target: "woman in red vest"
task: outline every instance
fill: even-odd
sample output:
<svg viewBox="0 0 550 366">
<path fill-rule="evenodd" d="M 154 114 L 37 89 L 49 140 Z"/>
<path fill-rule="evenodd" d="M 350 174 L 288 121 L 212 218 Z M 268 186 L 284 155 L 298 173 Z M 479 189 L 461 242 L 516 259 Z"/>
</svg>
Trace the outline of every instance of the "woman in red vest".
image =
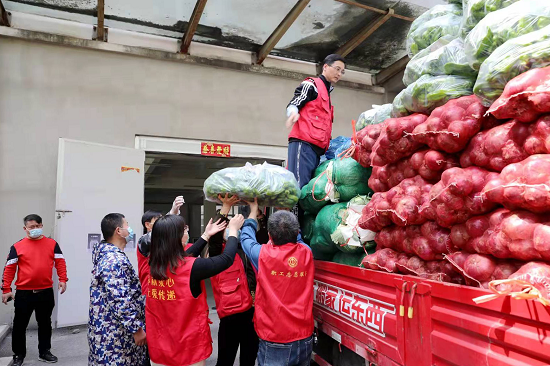
<svg viewBox="0 0 550 366">
<path fill-rule="evenodd" d="M 210 332 L 206 296 L 203 280 L 222 272 L 233 264 L 238 245 L 237 234 L 244 221 L 243 215 L 236 215 L 229 223 L 229 238 L 223 254 L 212 258 L 198 258 L 211 236 L 225 229 L 226 224 L 219 222 L 215 224 L 210 221 L 201 239 L 185 251 L 185 220 L 180 216 L 171 215 L 162 217 L 155 222 L 152 233 L 150 260 L 149 258 L 150 274 L 148 279 L 146 307 L 146 323 L 148 347 L 152 365 L 178 366 L 203 365 L 212 352 L 212 342 Z"/>
</svg>

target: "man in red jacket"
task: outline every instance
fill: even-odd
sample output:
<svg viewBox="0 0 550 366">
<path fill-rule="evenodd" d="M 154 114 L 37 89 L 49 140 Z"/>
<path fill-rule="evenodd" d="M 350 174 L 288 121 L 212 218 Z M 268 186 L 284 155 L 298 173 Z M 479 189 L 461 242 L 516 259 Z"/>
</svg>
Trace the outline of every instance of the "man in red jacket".
<svg viewBox="0 0 550 366">
<path fill-rule="evenodd" d="M 3 292 L 2 301 L 5 305 L 14 297 L 11 286 L 17 270 L 16 292 L 14 304 L 15 308 L 12 335 L 12 348 L 14 355 L 14 366 L 21 366 L 26 355 L 26 330 L 31 316 L 34 310 L 38 325 L 39 355 L 39 361 L 54 363 L 59 360 L 50 352 L 51 344 L 51 317 L 54 306 L 54 295 L 52 275 L 52 270 L 55 265 L 59 279 L 59 288 L 62 295 L 66 289 L 67 275 L 65 259 L 57 242 L 43 235 L 43 229 L 42 218 L 34 213 L 24 218 L 24 229 L 27 237 L 12 245 L 4 270 L 2 288 Z"/>
<path fill-rule="evenodd" d="M 260 340 L 257 360 L 259 366 L 298 366 L 309 365 L 312 351 L 314 323 L 312 311 L 313 303 L 313 288 L 314 268 L 312 250 L 301 239 L 298 220 L 295 215 L 287 211 L 278 211 L 268 219 L 268 230 L 270 241 L 262 246 L 256 241 L 256 227 L 257 200 L 251 205 L 251 214 L 242 227 L 241 244 L 245 253 L 257 270 L 257 282 L 255 304 L 254 325 Z"/>
<path fill-rule="evenodd" d="M 286 124 L 287 128 L 292 128 L 289 136 L 288 159 L 288 170 L 293 172 L 301 188 L 309 182 L 315 169 L 319 164 L 320 158 L 325 152 L 329 146 L 332 130 L 332 126 L 334 115 L 330 95 L 333 89 L 332 85 L 338 82 L 345 72 L 345 59 L 339 55 L 331 54 L 324 60 L 322 74 L 316 78 L 311 77 L 304 80 L 295 91 L 293 98 L 287 107 L 287 119 Z"/>
</svg>

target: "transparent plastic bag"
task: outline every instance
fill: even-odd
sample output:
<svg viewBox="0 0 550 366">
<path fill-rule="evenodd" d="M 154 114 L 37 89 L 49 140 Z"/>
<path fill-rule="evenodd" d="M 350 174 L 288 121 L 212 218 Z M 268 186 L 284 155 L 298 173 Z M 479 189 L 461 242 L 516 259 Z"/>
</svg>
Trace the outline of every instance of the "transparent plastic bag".
<svg viewBox="0 0 550 366">
<path fill-rule="evenodd" d="M 434 6 L 415 19 L 412 23 L 410 28 L 409 33 L 413 32 L 427 22 L 435 18 L 451 14 L 461 16 L 463 13 L 461 4 L 458 6 L 458 2 L 455 4 L 442 4 Z"/>
<path fill-rule="evenodd" d="M 488 14 L 507 7 L 520 0 L 464 0 L 463 5 L 464 5 L 463 12 L 463 19 L 461 27 L 461 35 L 463 38 Z"/>
<path fill-rule="evenodd" d="M 346 210 L 341 217 L 341 221 L 337 228 L 331 233 L 330 237 L 340 251 L 351 254 L 355 253 L 364 253 L 364 247 L 374 240 L 375 233 L 369 230 L 365 230 L 358 226 L 358 223 L 362 215 L 363 208 L 367 205 L 370 200 L 370 198 L 366 196 L 357 196 L 347 203 Z"/>
<path fill-rule="evenodd" d="M 423 51 L 422 51 L 412 58 L 407 65 L 403 78 L 403 83 L 407 86 L 418 80 L 421 76 L 426 75 L 438 76 L 439 75 L 455 75 L 464 76 L 472 78 L 476 77 L 476 71 L 471 68 L 466 57 L 464 46 L 462 39 L 458 38 L 448 43 L 441 46 L 425 55 Z M 446 43 L 440 40 L 434 44 Z M 424 55 L 422 58 L 418 56 Z"/>
<path fill-rule="evenodd" d="M 413 31 L 408 33 L 406 46 L 410 57 L 414 56 L 420 51 L 428 47 L 442 37 L 446 35 L 451 35 L 458 36 L 460 29 L 460 25 L 462 20 L 461 16 L 453 14 L 448 14 L 430 20 L 420 25 Z"/>
<path fill-rule="evenodd" d="M 515 38 L 509 40 L 495 50 L 481 65 L 478 77 L 474 87 L 474 92 L 482 101 L 485 106 L 489 107 L 502 93 L 507 83 L 518 75 L 535 68 L 539 68 L 550 66 L 550 25 L 537 31 Z"/>
<path fill-rule="evenodd" d="M 501 45 L 507 41 L 529 33 L 533 32 L 550 25 L 550 2 L 538 0 L 523 0 L 505 8 L 487 15 L 468 35 L 465 39 L 464 44 L 466 55 L 472 68 L 479 70 L 481 64 Z"/>
<path fill-rule="evenodd" d="M 423 75 L 415 82 L 411 84 L 399 95 L 394 99 L 394 112 L 401 114 L 403 109 L 409 112 L 407 114 L 416 113 L 430 114 L 436 108 L 443 105 L 450 100 L 471 94 L 475 79 L 469 77 L 449 75 L 437 76 Z"/>
<path fill-rule="evenodd" d="M 257 197 L 259 205 L 270 207 L 292 208 L 298 201 L 300 190 L 293 173 L 280 166 L 264 163 L 260 165 L 254 165 L 247 163 L 244 167 L 232 168 L 226 168 L 214 173 L 207 178 L 204 184 L 204 193 L 207 200 L 213 202 L 221 203 L 218 198 L 219 194 L 223 195 L 228 194 L 237 196 L 243 201 L 252 201 Z"/>
<path fill-rule="evenodd" d="M 366 111 L 361 113 L 356 123 L 356 130 L 357 132 L 361 130 L 367 126 L 381 123 L 391 116 L 392 104 L 388 103 Z"/>
</svg>

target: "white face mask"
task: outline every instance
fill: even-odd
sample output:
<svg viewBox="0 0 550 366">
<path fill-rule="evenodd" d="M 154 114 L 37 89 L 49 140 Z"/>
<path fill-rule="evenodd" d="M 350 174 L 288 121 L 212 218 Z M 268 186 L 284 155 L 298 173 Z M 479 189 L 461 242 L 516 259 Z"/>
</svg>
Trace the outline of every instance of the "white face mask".
<svg viewBox="0 0 550 366">
<path fill-rule="evenodd" d="M 34 239 L 38 238 L 43 235 L 43 229 L 41 228 L 36 228 L 38 229 L 33 229 L 29 230 L 29 237 Z"/>
</svg>

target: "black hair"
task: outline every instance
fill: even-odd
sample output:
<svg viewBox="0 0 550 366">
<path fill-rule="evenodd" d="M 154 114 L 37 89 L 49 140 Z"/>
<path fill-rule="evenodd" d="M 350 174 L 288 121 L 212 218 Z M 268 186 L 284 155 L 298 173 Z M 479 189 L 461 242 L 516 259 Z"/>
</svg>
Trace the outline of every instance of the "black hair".
<svg viewBox="0 0 550 366">
<path fill-rule="evenodd" d="M 174 274 L 179 264 L 180 260 L 187 256 L 183 247 L 182 241 L 185 231 L 186 224 L 184 218 L 178 215 L 168 215 L 159 217 L 155 222 L 151 236 L 151 251 L 149 259 L 150 271 L 152 278 L 159 280 L 164 280 L 168 279 L 167 270 Z"/>
<path fill-rule="evenodd" d="M 115 232 L 117 228 L 122 227 L 124 223 L 123 219 L 126 217 L 122 214 L 118 213 L 110 213 L 103 218 L 101 222 L 101 229 L 103 236 L 104 240 L 109 241 L 113 237 Z"/>
<path fill-rule="evenodd" d="M 325 64 L 331 66 L 337 61 L 341 61 L 345 65 L 347 64 L 346 60 L 341 56 L 337 54 L 330 54 L 324 59 L 323 64 L 323 65 Z"/>
<path fill-rule="evenodd" d="M 42 224 L 42 219 L 39 215 L 35 214 L 30 214 L 26 216 L 23 221 L 24 221 L 24 225 L 26 226 L 29 221 L 34 221 L 38 224 Z"/>
<path fill-rule="evenodd" d="M 296 243 L 300 228 L 298 220 L 293 213 L 286 211 L 278 211 L 269 218 L 267 228 L 272 240 L 273 244 L 277 245 L 281 245 L 289 243 Z"/>
<path fill-rule="evenodd" d="M 144 227 L 144 233 L 146 233 L 146 229 L 145 225 L 148 221 L 150 223 L 153 219 L 157 219 L 161 217 L 162 215 L 162 213 L 157 211 L 151 210 L 147 210 L 143 215 L 141 219 L 142 226 Z"/>
</svg>

